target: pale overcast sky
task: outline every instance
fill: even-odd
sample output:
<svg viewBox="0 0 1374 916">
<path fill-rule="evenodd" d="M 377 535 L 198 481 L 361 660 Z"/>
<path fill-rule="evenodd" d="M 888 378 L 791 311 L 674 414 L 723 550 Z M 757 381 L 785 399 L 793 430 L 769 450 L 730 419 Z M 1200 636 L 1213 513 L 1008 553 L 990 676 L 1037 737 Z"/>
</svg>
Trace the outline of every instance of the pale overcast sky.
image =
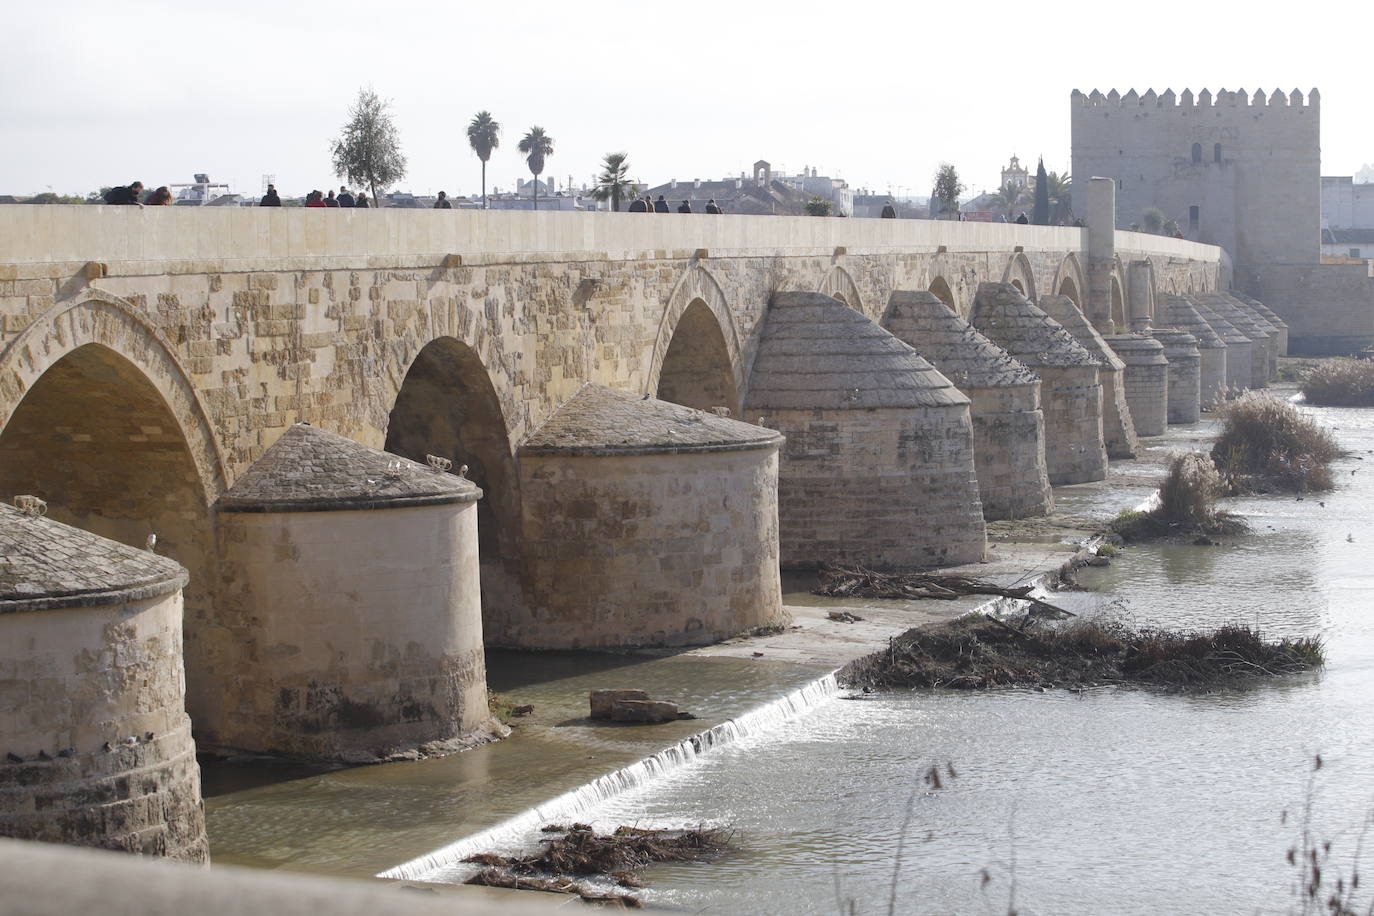
<svg viewBox="0 0 1374 916">
<path fill-rule="evenodd" d="M 1350 174 L 1374 158 L 1368 103 L 1368 56 L 1360 7 L 1173 2 L 1147 4 L 790 2 L 553 2 L 233 0 L 216 7 L 193 0 L 16 0 L 6 5 L 5 51 L 0 56 L 0 193 L 79 193 L 140 178 L 147 186 L 188 181 L 197 170 L 253 195 L 267 172 L 291 195 L 340 183 L 330 171 L 329 146 L 363 84 L 390 99 L 410 169 L 399 190 L 478 194 L 480 167 L 463 132 L 474 112 L 488 108 L 503 126 L 502 143 L 488 166 L 488 185 L 506 188 L 528 173 L 515 145 L 530 125 L 542 125 L 556 142 L 546 175 L 587 180 L 607 151 L 628 151 L 633 178 L 650 182 L 733 176 L 762 158 L 791 173 L 809 165 L 861 187 L 924 195 L 941 160 L 954 163 L 971 189 L 991 188 L 1012 153 L 1032 168 L 1041 154 L 1050 170 L 1068 170 L 1070 90 L 1172 88 L 1322 90 L 1323 174 Z"/>
</svg>

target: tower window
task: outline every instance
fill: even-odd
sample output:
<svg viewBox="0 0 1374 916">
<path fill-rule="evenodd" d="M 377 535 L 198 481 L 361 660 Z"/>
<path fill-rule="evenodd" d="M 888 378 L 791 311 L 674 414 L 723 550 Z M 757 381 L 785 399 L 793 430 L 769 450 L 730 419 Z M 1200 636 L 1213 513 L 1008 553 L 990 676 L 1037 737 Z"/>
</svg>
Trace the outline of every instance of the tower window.
<svg viewBox="0 0 1374 916">
<path fill-rule="evenodd" d="M 1200 164 L 1202 160 L 1202 147 L 1200 143 L 1193 143 L 1191 149 L 1191 160 L 1193 164 Z"/>
<path fill-rule="evenodd" d="M 1190 231 L 1196 233 L 1200 222 L 1200 208 L 1197 204 L 1189 207 L 1189 227 Z"/>
<path fill-rule="evenodd" d="M 1214 162 L 1217 163 L 1222 163 L 1222 149 L 1220 143 L 1216 143 L 1213 150 Z"/>
</svg>

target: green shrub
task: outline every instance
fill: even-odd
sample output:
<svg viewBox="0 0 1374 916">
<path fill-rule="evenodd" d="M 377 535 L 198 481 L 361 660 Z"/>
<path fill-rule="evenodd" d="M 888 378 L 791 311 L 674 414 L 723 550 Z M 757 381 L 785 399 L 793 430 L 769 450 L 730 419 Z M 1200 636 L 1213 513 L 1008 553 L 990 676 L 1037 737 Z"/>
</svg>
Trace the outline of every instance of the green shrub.
<svg viewBox="0 0 1374 916">
<path fill-rule="evenodd" d="M 1359 407 L 1374 406 L 1374 360 L 1331 359 L 1322 361 L 1307 372 L 1301 383 L 1300 389 L 1308 402 L 1315 405 L 1330 406 L 1352 406 Z"/>
<path fill-rule="evenodd" d="M 1330 489 L 1333 484 L 1326 466 L 1340 454 L 1340 449 L 1331 433 L 1286 402 L 1271 395 L 1249 392 L 1222 407 L 1223 430 L 1212 448 L 1211 455 L 1231 492 L 1277 489 L 1301 492 Z"/>
</svg>

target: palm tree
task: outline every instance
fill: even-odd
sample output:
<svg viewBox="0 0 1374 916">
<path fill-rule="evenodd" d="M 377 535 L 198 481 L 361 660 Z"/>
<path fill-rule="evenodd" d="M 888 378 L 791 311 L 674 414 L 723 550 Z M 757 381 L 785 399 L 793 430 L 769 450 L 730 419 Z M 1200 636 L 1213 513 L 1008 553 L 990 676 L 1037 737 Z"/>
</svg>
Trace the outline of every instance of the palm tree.
<svg viewBox="0 0 1374 916">
<path fill-rule="evenodd" d="M 993 193 L 993 201 L 1005 210 L 1008 222 L 1014 218 L 1014 210 L 1024 194 L 1024 187 L 1009 182 Z"/>
<path fill-rule="evenodd" d="M 492 118 L 490 112 L 484 110 L 477 113 L 467 127 L 467 136 L 471 147 L 482 162 L 482 185 L 483 207 L 487 209 L 487 199 L 485 177 L 485 166 L 491 154 L 499 145 L 500 124 Z"/>
<path fill-rule="evenodd" d="M 533 126 L 521 140 L 518 146 L 519 152 L 525 155 L 528 166 L 535 180 L 533 189 L 534 207 L 537 211 L 538 178 L 544 169 L 546 158 L 552 155 L 554 151 L 552 138 L 547 135 L 542 127 Z"/>
<path fill-rule="evenodd" d="M 628 169 L 627 152 L 608 153 L 603 159 L 603 173 L 597 177 L 597 185 L 592 194 L 593 198 L 599 201 L 610 200 L 612 210 L 618 212 L 621 201 L 635 194 L 634 185 L 627 179 Z"/>
<path fill-rule="evenodd" d="M 1056 222 L 1067 221 L 1072 215 L 1071 195 L 1072 189 L 1072 180 L 1070 175 L 1050 171 L 1047 175 L 1047 184 L 1052 211 L 1052 219 Z"/>
</svg>

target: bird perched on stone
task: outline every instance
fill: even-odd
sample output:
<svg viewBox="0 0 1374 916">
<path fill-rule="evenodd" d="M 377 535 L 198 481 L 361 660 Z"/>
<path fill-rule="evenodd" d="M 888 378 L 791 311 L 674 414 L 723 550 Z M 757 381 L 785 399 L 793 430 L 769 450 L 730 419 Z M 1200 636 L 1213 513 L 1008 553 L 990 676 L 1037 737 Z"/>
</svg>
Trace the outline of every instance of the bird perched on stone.
<svg viewBox="0 0 1374 916">
<path fill-rule="evenodd" d="M 650 399 L 650 394 L 646 393 L 642 396 L 642 400 L 646 400 L 646 401 Z"/>
<path fill-rule="evenodd" d="M 144 732 L 143 739 L 144 742 L 151 742 L 155 736 L 153 731 Z"/>
<path fill-rule="evenodd" d="M 465 479 L 467 478 L 469 470 L 469 465 L 464 464 L 459 467 L 458 476 Z"/>
<path fill-rule="evenodd" d="M 102 750 L 107 753 L 113 752 L 114 748 L 110 741 L 106 741 L 102 746 Z"/>
<path fill-rule="evenodd" d="M 12 752 L 7 752 L 7 761 L 14 763 L 22 763 L 24 760 L 24 758 Z"/>
<path fill-rule="evenodd" d="M 45 761 L 49 761 L 53 758 L 44 750 L 40 750 L 38 753 L 38 759 Z"/>
<path fill-rule="evenodd" d="M 147 537 L 145 544 L 146 549 L 150 551 L 154 550 L 157 543 L 157 535 L 154 533 L 150 533 Z"/>
<path fill-rule="evenodd" d="M 123 744 L 131 747 L 137 744 L 137 737 L 131 736 L 122 741 Z"/>
<path fill-rule="evenodd" d="M 59 751 L 57 756 L 61 758 L 69 758 L 75 755 L 76 751 L 74 747 L 68 747 Z"/>
</svg>

